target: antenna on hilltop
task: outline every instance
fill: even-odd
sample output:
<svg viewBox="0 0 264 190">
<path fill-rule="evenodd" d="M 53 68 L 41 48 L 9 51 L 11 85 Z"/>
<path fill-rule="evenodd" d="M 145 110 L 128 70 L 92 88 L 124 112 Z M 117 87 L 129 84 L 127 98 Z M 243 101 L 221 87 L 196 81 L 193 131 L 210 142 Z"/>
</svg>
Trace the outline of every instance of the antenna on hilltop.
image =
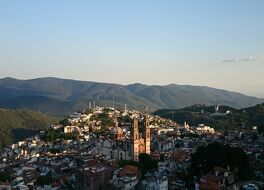
<svg viewBox="0 0 264 190">
<path fill-rule="evenodd" d="M 143 112 L 146 112 L 144 113 L 149 114 L 149 111 L 148 106 L 144 106 L 143 108 Z"/>
<path fill-rule="evenodd" d="M 113 89 L 113 109 L 115 106 L 115 101 L 114 88 Z"/>
<path fill-rule="evenodd" d="M 89 109 L 91 109 L 92 105 L 91 106 L 91 102 L 89 102 Z"/>
</svg>

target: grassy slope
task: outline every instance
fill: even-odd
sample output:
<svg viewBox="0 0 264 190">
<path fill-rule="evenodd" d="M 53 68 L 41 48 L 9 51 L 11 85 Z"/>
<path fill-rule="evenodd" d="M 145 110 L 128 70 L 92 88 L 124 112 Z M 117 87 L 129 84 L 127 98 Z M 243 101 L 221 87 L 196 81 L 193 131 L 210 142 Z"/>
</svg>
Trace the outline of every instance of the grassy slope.
<svg viewBox="0 0 264 190">
<path fill-rule="evenodd" d="M 17 140 L 17 135 L 21 135 L 13 132 L 16 131 L 18 132 L 21 131 L 27 131 L 29 132 L 41 130 L 46 128 L 50 125 L 57 122 L 59 120 L 58 119 L 48 115 L 42 113 L 26 110 L 12 110 L 0 109 L 0 148 L 1 148 L 12 143 L 16 138 Z"/>
</svg>

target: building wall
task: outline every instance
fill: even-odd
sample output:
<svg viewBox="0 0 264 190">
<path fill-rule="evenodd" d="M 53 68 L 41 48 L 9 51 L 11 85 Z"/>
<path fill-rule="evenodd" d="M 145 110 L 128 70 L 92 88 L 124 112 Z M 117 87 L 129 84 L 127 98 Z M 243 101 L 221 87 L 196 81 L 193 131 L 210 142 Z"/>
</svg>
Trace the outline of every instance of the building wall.
<svg viewBox="0 0 264 190">
<path fill-rule="evenodd" d="M 125 184 L 124 185 L 122 189 L 125 190 L 133 190 L 134 189 L 138 182 L 138 180 L 134 180 L 130 182 Z"/>
<path fill-rule="evenodd" d="M 92 178 L 87 175 L 82 171 L 77 171 L 76 180 L 76 189 L 79 190 L 107 190 L 107 182 L 112 179 L 112 171 L 110 170 L 106 170 L 102 172 L 97 176 Z"/>
<path fill-rule="evenodd" d="M 147 115 L 145 119 L 146 120 L 145 123 L 145 153 L 150 154 L 150 130 L 149 126 L 150 126 L 149 120 L 149 116 Z"/>
<path fill-rule="evenodd" d="M 139 137 L 138 122 L 137 118 L 134 118 L 133 124 L 132 127 L 131 142 L 131 151 L 132 151 L 131 153 L 133 161 L 138 161 L 139 153 Z"/>
<path fill-rule="evenodd" d="M 168 190 L 168 179 L 166 177 L 162 177 L 159 179 L 148 181 L 142 181 L 142 189 L 149 190 Z"/>
</svg>

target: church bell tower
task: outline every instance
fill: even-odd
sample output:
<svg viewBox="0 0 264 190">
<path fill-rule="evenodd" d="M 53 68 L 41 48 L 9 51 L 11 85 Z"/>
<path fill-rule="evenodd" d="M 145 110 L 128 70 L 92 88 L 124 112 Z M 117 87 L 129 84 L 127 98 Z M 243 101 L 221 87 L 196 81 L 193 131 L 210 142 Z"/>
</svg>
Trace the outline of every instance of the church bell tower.
<svg viewBox="0 0 264 190">
<path fill-rule="evenodd" d="M 144 136 L 145 140 L 145 152 L 146 154 L 150 154 L 150 135 L 149 120 L 149 115 L 146 115 L 145 118 L 145 138 Z"/>
<path fill-rule="evenodd" d="M 131 143 L 132 147 L 131 149 L 132 153 L 131 151 L 132 160 L 134 161 L 138 161 L 139 157 L 139 133 L 138 124 L 138 120 L 137 116 L 134 116 L 133 120 L 132 129 L 131 138 L 132 136 L 131 140 L 133 141 Z"/>
</svg>

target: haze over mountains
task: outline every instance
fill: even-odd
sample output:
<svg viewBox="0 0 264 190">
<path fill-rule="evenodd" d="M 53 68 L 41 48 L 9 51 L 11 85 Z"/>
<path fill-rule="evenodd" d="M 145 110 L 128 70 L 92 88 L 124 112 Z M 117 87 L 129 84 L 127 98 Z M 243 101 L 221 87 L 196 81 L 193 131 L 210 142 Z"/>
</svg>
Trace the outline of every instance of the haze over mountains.
<svg viewBox="0 0 264 190">
<path fill-rule="evenodd" d="M 29 109 L 56 114 L 65 114 L 84 109 L 88 107 L 91 101 L 92 105 L 95 100 L 96 105 L 109 106 L 113 106 L 113 93 L 114 95 L 114 102 L 116 107 L 124 107 L 125 103 L 130 108 L 146 111 L 153 111 L 159 109 L 169 108 L 172 109 L 181 108 L 195 104 L 213 105 L 218 104 L 230 106 L 237 108 L 242 108 L 252 106 L 263 102 L 264 100 L 254 97 L 247 96 L 239 93 L 216 89 L 203 86 L 180 85 L 172 84 L 163 86 L 153 85 L 136 84 L 124 85 L 73 80 L 47 77 L 28 80 L 20 80 L 12 78 L 6 78 L 0 79 L 0 108 L 25 109 Z"/>
</svg>

